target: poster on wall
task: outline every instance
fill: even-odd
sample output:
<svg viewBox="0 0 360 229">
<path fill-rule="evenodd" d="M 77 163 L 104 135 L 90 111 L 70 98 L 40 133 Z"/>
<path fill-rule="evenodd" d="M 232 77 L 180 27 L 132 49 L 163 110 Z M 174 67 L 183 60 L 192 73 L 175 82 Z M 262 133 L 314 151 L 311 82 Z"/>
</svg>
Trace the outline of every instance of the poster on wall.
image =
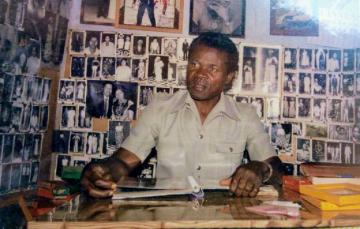
<svg viewBox="0 0 360 229">
<path fill-rule="evenodd" d="M 289 1 L 277 0 L 271 0 L 270 7 L 270 34 L 273 35 L 298 36 L 318 36 L 319 32 L 318 11 L 317 1 L 313 0 L 293 0 Z"/>
<path fill-rule="evenodd" d="M 220 32 L 231 36 L 238 37 L 245 37 L 245 0 L 198 0 L 196 1 L 192 0 L 190 10 L 190 34 L 198 34 L 205 31 Z"/>
<path fill-rule="evenodd" d="M 118 0 L 118 27 L 123 28 L 142 30 L 162 31 L 167 32 L 182 32 L 183 10 L 183 0 L 164 0 L 160 1 L 152 0 Z"/>
<path fill-rule="evenodd" d="M 117 0 L 105 0 L 101 1 L 95 0 L 82 0 L 81 11 L 81 18 L 80 16 L 81 23 L 88 24 L 110 25 L 112 25 L 115 23 L 116 9 L 116 4 Z"/>
</svg>

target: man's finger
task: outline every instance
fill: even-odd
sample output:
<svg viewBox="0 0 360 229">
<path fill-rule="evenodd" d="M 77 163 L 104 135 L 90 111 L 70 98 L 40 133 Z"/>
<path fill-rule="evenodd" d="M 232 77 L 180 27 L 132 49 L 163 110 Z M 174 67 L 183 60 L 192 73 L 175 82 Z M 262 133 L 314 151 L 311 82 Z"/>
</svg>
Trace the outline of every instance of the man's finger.
<svg viewBox="0 0 360 229">
<path fill-rule="evenodd" d="M 111 197 L 114 193 L 114 191 L 112 190 L 100 190 L 93 187 L 90 187 L 88 190 L 89 195 L 96 198 L 104 198 Z"/>
<path fill-rule="evenodd" d="M 258 195 L 259 189 L 260 188 L 254 188 L 249 194 L 250 197 L 256 197 L 257 193 Z"/>
<path fill-rule="evenodd" d="M 116 188 L 116 184 L 114 182 L 101 179 L 99 179 L 95 181 L 94 184 L 96 186 L 100 188 L 106 189 L 109 190 L 114 190 L 115 192 Z"/>
<path fill-rule="evenodd" d="M 230 176 L 229 178 L 225 178 L 219 181 L 219 185 L 222 186 L 230 186 L 232 178 Z"/>
<path fill-rule="evenodd" d="M 249 195 L 252 191 L 254 187 L 254 184 L 252 182 L 248 181 L 245 187 L 242 191 L 241 195 L 244 197 L 248 197 Z"/>
</svg>

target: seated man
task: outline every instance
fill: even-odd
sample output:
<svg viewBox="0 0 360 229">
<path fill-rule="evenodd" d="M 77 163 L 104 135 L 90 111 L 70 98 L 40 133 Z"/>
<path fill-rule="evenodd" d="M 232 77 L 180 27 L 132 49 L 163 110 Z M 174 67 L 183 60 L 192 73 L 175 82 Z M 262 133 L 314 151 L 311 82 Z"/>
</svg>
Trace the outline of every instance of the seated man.
<svg viewBox="0 0 360 229">
<path fill-rule="evenodd" d="M 260 186 L 269 180 L 277 182 L 279 167 L 281 163 L 270 144 L 269 137 L 265 131 L 254 109 L 250 105 L 237 103 L 229 96 L 223 94 L 224 90 L 229 89 L 233 79 L 238 70 L 239 54 L 235 45 L 226 35 L 207 31 L 194 40 L 190 47 L 189 59 L 186 79 L 187 91 L 181 91 L 169 97 L 160 97 L 152 102 L 143 112 L 129 136 L 123 143 L 121 148 L 110 157 L 102 161 L 88 164 L 83 173 L 81 184 L 90 196 L 102 198 L 112 196 L 116 187 L 114 182 L 118 181 L 121 177 L 126 176 L 143 162 L 155 145 L 157 152 L 157 178 L 182 178 L 191 175 L 201 183 L 201 179 L 218 179 L 220 185 L 229 186 L 231 192 L 238 196 L 253 197 L 257 195 Z M 244 165 L 240 165 L 245 148 L 249 151 L 252 161 Z"/>
</svg>

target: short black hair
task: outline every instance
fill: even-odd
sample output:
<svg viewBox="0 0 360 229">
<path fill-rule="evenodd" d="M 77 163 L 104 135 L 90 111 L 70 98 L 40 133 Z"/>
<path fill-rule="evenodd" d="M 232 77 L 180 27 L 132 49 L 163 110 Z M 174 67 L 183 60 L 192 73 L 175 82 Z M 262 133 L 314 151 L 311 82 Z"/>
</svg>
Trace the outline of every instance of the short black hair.
<svg viewBox="0 0 360 229">
<path fill-rule="evenodd" d="M 209 47 L 214 48 L 227 54 L 227 62 L 226 60 L 227 73 L 235 72 L 238 71 L 239 53 L 237 48 L 233 41 L 226 35 L 221 33 L 215 32 L 202 32 L 198 37 L 194 39 L 190 46 L 189 51 L 189 53 L 190 57 L 193 50 L 197 47 L 201 45 L 203 45 Z"/>
</svg>

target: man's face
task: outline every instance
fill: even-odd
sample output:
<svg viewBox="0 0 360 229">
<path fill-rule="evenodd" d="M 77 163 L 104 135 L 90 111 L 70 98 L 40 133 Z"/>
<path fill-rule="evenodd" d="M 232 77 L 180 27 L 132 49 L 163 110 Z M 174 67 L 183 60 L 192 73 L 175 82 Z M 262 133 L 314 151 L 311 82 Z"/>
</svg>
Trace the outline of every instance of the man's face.
<svg viewBox="0 0 360 229">
<path fill-rule="evenodd" d="M 202 100 L 204 101 L 213 99 L 218 97 L 222 92 L 226 84 L 230 83 L 234 75 L 233 73 L 227 73 L 227 69 L 226 62 L 228 57 L 227 54 L 214 48 L 211 48 L 203 45 L 199 45 L 190 54 L 189 62 L 188 63 L 186 80 L 187 88 L 192 98 L 196 100 Z"/>
<path fill-rule="evenodd" d="M 97 44 L 97 38 L 96 37 L 92 37 L 89 41 L 89 46 L 92 48 L 96 48 Z"/>
<path fill-rule="evenodd" d="M 104 87 L 104 95 L 106 96 L 110 96 L 112 92 L 112 85 L 110 84 L 106 84 Z"/>
<path fill-rule="evenodd" d="M 108 36 L 107 37 L 106 35 L 105 40 L 107 43 L 110 41 L 110 37 Z"/>
</svg>

